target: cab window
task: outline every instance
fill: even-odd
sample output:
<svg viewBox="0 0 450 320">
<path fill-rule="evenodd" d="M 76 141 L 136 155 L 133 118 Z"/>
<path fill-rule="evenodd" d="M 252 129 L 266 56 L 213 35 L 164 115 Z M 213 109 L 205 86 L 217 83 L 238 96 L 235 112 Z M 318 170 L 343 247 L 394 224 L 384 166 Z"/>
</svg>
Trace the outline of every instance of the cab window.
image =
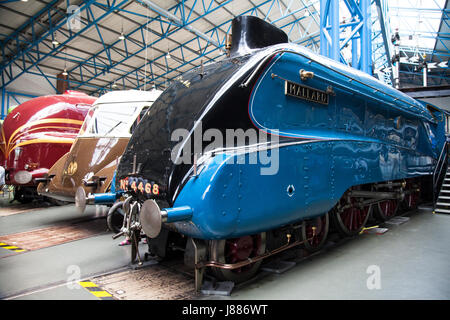
<svg viewBox="0 0 450 320">
<path fill-rule="evenodd" d="M 427 104 L 427 108 L 428 110 L 431 114 L 433 118 L 437 121 L 443 121 L 443 112 L 439 109 L 438 109 L 431 105 Z"/>
<path fill-rule="evenodd" d="M 139 123 L 142 119 L 149 108 L 149 106 L 145 106 L 141 111 L 137 117 L 133 124 L 130 128 L 130 133 L 132 134 Z"/>
</svg>

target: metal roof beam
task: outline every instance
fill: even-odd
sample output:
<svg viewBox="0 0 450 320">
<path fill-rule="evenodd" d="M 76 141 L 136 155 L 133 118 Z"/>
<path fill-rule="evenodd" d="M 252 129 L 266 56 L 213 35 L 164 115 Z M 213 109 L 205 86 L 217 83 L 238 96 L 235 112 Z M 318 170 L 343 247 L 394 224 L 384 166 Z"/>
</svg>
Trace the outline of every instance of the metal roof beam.
<svg viewBox="0 0 450 320">
<path fill-rule="evenodd" d="M 179 18 L 175 15 L 168 11 L 160 7 L 154 3 L 148 0 L 134 0 L 140 3 L 162 16 L 175 23 L 175 25 L 188 31 L 219 48 L 221 48 L 221 44 L 206 34 L 202 32 L 194 27 L 188 24 L 187 21 Z M 221 50 L 225 52 L 225 49 L 221 49 Z"/>
<path fill-rule="evenodd" d="M 388 22 L 387 10 L 388 10 L 387 6 L 387 2 L 383 0 L 374 0 L 377 8 L 379 22 L 381 29 L 381 33 L 383 37 L 383 41 L 387 63 L 389 67 L 392 67 L 392 59 L 394 52 L 392 45 L 391 38 L 391 28 Z"/>
<path fill-rule="evenodd" d="M 36 65 L 44 59 L 54 54 L 56 48 L 44 54 L 40 55 L 36 61 L 32 64 L 27 66 L 24 65 L 22 71 L 18 74 L 12 76 L 11 67 L 16 60 L 23 60 L 24 56 L 32 50 L 38 48 L 39 44 L 56 31 L 66 24 L 70 16 L 66 16 L 55 24 L 50 27 L 41 37 L 25 47 L 20 49 L 18 53 L 11 59 L 7 62 L 1 65 L 0 69 L 2 80 L 2 86 L 6 86 L 28 70 Z M 71 36 L 59 45 L 63 46 L 78 36 L 103 19 L 116 9 L 126 4 L 128 1 L 124 0 L 120 1 L 115 0 L 111 1 L 107 1 L 109 9 L 99 16 L 93 18 L 76 32 L 72 32 Z M 90 7 L 96 0 L 86 0 L 79 9 L 80 14 L 90 8 Z"/>
<path fill-rule="evenodd" d="M 142 47 L 134 53 L 130 54 L 124 60 L 136 55 L 157 43 L 167 38 L 171 35 L 180 30 L 180 27 L 172 21 L 169 20 L 167 29 L 163 25 L 164 21 L 160 21 L 161 33 L 160 38 L 153 41 L 145 46 Z M 212 0 L 208 6 L 203 5 L 204 12 L 195 18 L 191 18 L 192 13 L 194 13 L 195 4 L 190 8 L 183 29 L 193 23 L 203 18 L 208 14 L 222 8 L 232 0 L 228 0 L 212 8 L 213 1 Z M 216 36 L 218 40 L 219 38 L 218 30 L 231 21 L 231 20 L 226 21 L 226 22 L 212 28 L 206 33 L 202 33 L 209 39 L 213 39 L 216 43 L 216 47 L 223 51 L 225 37 L 219 41 L 214 40 L 213 36 Z M 193 44 L 196 40 L 198 44 L 200 44 L 199 39 L 206 40 L 197 35 L 196 37 L 182 44 L 181 44 L 169 51 L 172 53 L 178 50 L 186 49 L 194 52 L 198 55 L 202 50 L 202 48 L 196 51 L 189 48 L 188 44 Z M 186 11 L 184 3 L 179 3 L 177 6 L 173 7 L 175 13 L 178 12 L 181 14 Z M 161 55 L 156 58 L 148 61 L 149 66 L 157 60 L 161 59 L 164 55 Z M 260 6 L 275 0 L 267 0 L 257 6 Z M 168 29 L 173 25 L 178 28 L 172 30 Z M 124 77 L 134 72 L 132 70 L 124 75 Z M 245 12 L 250 12 L 256 9 L 252 8 Z M 214 43 L 209 40 L 207 46 Z M 170 69 L 166 61 L 166 70 Z M 140 69 L 144 68 L 145 64 L 143 65 L 136 69 Z M 123 78 L 121 77 L 114 81 L 119 81 Z M 154 33 L 154 29 L 149 31 Z"/>
<path fill-rule="evenodd" d="M 69 73 L 79 68 L 81 74 L 89 65 L 92 66 L 95 62 L 96 59 L 104 59 L 100 56 L 106 52 L 106 53 L 112 50 L 121 55 L 123 59 L 119 61 L 110 60 L 109 66 L 105 64 L 104 69 L 111 70 L 116 69 L 118 65 L 124 64 L 125 61 L 133 57 L 135 57 L 144 60 L 146 59 L 138 55 L 140 53 L 145 50 L 145 38 L 143 31 L 149 24 L 159 19 L 159 17 L 153 17 L 144 24 L 134 29 L 124 36 L 124 40 L 119 39 L 108 45 L 104 45 L 102 50 L 99 51 L 83 62 L 81 61 L 75 66 L 70 68 L 68 71 Z M 128 52 L 127 45 L 128 40 L 141 48 L 133 53 Z M 155 30 L 151 30 L 158 38 L 163 39 L 165 38 L 164 32 L 162 28 L 161 33 L 156 32 Z M 91 75 L 95 76 L 87 81 L 94 79 L 97 76 L 103 74 L 104 70 L 97 70 Z M 142 41 L 135 40 L 130 36 L 135 36 L 141 33 Z M 119 48 L 118 45 L 123 41 L 125 50 Z M 197 52 L 187 47 L 185 49 L 197 54 Z M 177 9 L 180 5 L 176 5 L 170 9 L 172 10 Z M 153 50 L 162 53 L 162 51 L 154 47 Z M 170 40 L 179 45 L 181 44 L 178 41 Z M 154 44 L 160 40 L 157 40 L 151 44 Z"/>
<path fill-rule="evenodd" d="M 198 57 L 196 57 L 188 61 L 183 62 L 183 63 L 177 67 L 180 68 L 192 63 L 196 60 L 206 58 L 205 64 L 216 60 L 217 56 L 213 58 L 207 58 L 207 54 L 208 55 L 218 51 L 219 50 L 218 46 L 208 51 L 208 45 L 206 45 Z M 159 75 L 155 75 L 152 71 L 152 78 L 147 82 L 152 82 L 156 84 L 158 80 L 162 79 L 161 84 L 168 80 L 172 80 L 178 76 L 168 77 L 168 74 L 175 72 L 181 73 L 180 71 L 172 69 L 170 71 L 166 64 L 167 71 Z M 228 24 L 232 25 L 231 24 L 231 19 L 217 26 L 206 32 L 207 35 L 222 27 Z M 280 27 L 284 28 L 299 22 L 301 20 L 305 17 L 301 17 Z M 250 13 L 254 13 L 257 8 L 255 7 L 246 11 L 241 14 L 242 15 Z M 182 45 L 186 46 L 191 43 L 196 41 L 199 38 L 193 38 Z M 317 43 L 312 39 L 312 35 L 308 34 L 306 41 L 311 40 L 313 45 Z M 151 65 L 156 60 L 160 59 L 164 57 L 164 55 L 160 55 L 162 56 L 157 57 L 147 64 Z M 183 72 L 183 73 L 191 71 L 199 66 L 195 66 Z M 225 36 L 220 40 L 221 45 L 222 47 L 225 40 Z M 138 89 L 144 86 L 144 84 L 139 84 L 136 88 Z M 257 6 L 265 5 L 271 1 L 267 1 Z M 115 79 L 115 82 L 120 80 L 123 78 Z M 146 66 L 144 65 L 138 69 L 142 69 Z M 134 72 L 130 72 L 124 75 L 132 74 Z M 172 52 L 178 49 L 176 48 L 170 51 Z M 284 17 L 280 17 L 278 21 L 282 19 Z M 286 14 L 287 17 L 291 14 Z M 270 0 L 276 2 L 277 0 Z M 306 6 L 304 9 L 310 6 Z"/>
</svg>

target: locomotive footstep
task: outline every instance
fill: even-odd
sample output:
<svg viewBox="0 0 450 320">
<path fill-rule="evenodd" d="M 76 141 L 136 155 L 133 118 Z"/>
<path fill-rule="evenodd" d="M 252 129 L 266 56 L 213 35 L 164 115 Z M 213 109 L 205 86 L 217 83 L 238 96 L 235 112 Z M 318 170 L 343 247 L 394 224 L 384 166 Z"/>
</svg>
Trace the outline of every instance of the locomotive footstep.
<svg viewBox="0 0 450 320">
<path fill-rule="evenodd" d="M 400 217 L 394 217 L 389 220 L 385 222 L 385 224 L 390 225 L 398 226 L 404 223 L 409 221 L 411 219 L 408 217 L 402 217 L 398 216 Z"/>
<path fill-rule="evenodd" d="M 296 262 L 291 261 L 287 261 L 281 260 L 283 261 L 273 261 L 263 266 L 262 266 L 261 270 L 264 271 L 272 273 L 281 274 L 285 272 L 290 269 L 296 265 Z"/>
<path fill-rule="evenodd" d="M 137 264 L 139 263 L 134 264 L 130 264 L 131 269 L 136 270 L 137 270 L 150 266 L 159 264 L 159 261 L 157 259 L 153 259 L 151 258 L 145 261 L 142 261 L 142 264 Z"/>
<path fill-rule="evenodd" d="M 204 295 L 215 295 L 230 296 L 235 284 L 231 281 L 226 281 L 220 282 L 205 280 L 202 285 L 200 292 Z"/>
</svg>

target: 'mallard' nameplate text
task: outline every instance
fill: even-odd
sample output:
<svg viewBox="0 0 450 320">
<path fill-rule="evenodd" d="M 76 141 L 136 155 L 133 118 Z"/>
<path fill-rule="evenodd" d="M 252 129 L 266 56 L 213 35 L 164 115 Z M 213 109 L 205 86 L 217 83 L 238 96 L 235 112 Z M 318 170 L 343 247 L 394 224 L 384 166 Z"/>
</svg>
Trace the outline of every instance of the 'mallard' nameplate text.
<svg viewBox="0 0 450 320">
<path fill-rule="evenodd" d="M 328 105 L 329 101 L 329 96 L 326 92 L 309 87 L 305 86 L 289 81 L 285 80 L 285 95 L 287 95 L 314 102 L 326 105 Z"/>
</svg>

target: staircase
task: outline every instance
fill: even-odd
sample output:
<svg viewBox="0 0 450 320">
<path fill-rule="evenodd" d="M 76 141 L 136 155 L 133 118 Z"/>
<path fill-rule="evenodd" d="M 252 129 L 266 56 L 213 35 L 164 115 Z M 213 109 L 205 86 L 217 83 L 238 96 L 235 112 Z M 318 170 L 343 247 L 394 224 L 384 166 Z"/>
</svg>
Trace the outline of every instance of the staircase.
<svg viewBox="0 0 450 320">
<path fill-rule="evenodd" d="M 433 187 L 435 192 L 437 191 L 440 183 L 442 182 L 436 202 L 434 206 L 434 213 L 441 213 L 450 214 L 450 167 L 448 161 L 448 157 L 449 149 L 446 142 L 444 145 L 443 149 L 437 164 L 435 172 L 433 176 Z M 445 172 L 445 175 L 442 181 L 442 176 Z"/>
<path fill-rule="evenodd" d="M 437 201 L 435 205 L 435 209 L 434 212 L 439 213 L 445 213 L 449 214 L 450 212 L 450 168 L 447 167 L 447 171 L 442 185 L 440 191 Z"/>
</svg>

